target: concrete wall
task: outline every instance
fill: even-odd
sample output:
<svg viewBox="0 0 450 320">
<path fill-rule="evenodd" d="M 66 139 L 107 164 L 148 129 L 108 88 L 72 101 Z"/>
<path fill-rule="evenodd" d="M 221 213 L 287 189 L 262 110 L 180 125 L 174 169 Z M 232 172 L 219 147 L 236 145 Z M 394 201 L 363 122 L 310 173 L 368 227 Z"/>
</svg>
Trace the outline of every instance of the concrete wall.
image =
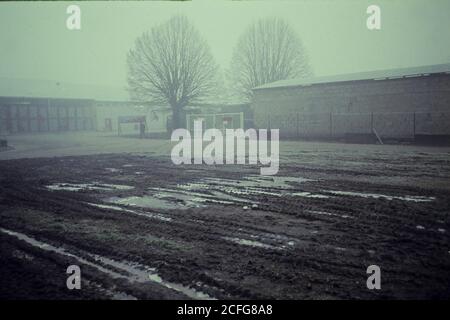
<svg viewBox="0 0 450 320">
<path fill-rule="evenodd" d="M 450 74 L 386 80 L 371 80 L 341 83 L 321 84 L 300 87 L 278 88 L 255 90 L 252 105 L 256 127 L 263 128 L 279 128 L 281 136 L 293 137 L 298 136 L 342 136 L 353 133 L 371 133 L 373 127 L 384 137 L 410 137 L 416 134 L 450 134 Z"/>
</svg>

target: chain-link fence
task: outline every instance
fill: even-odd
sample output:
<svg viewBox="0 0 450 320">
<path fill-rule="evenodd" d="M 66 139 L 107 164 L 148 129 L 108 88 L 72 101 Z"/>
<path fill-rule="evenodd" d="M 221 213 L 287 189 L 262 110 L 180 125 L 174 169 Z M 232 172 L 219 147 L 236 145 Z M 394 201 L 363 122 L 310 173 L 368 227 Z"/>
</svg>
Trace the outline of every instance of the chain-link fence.
<svg viewBox="0 0 450 320">
<path fill-rule="evenodd" d="M 413 138 L 418 135 L 450 135 L 450 112 L 415 112 L 405 113 L 400 112 L 396 113 L 308 113 L 272 114 L 259 115 L 255 113 L 255 125 L 259 128 L 271 128 L 280 130 L 280 137 L 293 138 L 313 138 L 317 137 L 328 138 L 335 138 L 344 137 L 349 135 L 374 134 L 375 131 L 381 138 Z"/>
</svg>

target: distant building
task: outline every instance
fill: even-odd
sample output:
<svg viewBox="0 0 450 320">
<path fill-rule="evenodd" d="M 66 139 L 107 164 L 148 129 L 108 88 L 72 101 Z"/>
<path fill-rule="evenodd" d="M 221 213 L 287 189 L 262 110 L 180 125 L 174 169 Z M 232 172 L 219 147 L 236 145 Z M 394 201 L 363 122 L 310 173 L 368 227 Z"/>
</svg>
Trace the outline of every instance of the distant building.
<svg viewBox="0 0 450 320">
<path fill-rule="evenodd" d="M 279 128 L 281 137 L 341 137 L 354 134 L 371 134 L 375 131 L 382 137 L 413 138 L 419 135 L 450 135 L 450 63 L 412 68 L 398 69 L 302 79 L 295 79 L 279 81 L 253 88 L 254 96 L 251 106 L 254 113 L 255 126 L 261 128 Z"/>
<path fill-rule="evenodd" d="M 202 126 L 203 130 L 214 128 L 222 130 L 228 129 L 249 128 L 253 128 L 253 117 L 249 104 L 238 104 L 216 103 L 199 103 L 188 106 L 185 108 L 186 114 L 186 128 L 189 130 L 193 130 L 194 126 L 194 121 L 204 121 Z"/>
<path fill-rule="evenodd" d="M 118 117 L 146 116 L 146 132 L 166 132 L 167 117 L 170 113 L 170 109 L 145 103 L 130 101 L 127 91 L 123 88 L 118 88 L 94 85 L 84 85 L 51 81 L 26 79 L 12 79 L 0 78 L 0 134 L 10 134 L 34 132 L 86 131 L 92 130 L 118 132 Z M 128 123 L 121 127 L 123 134 L 139 134 L 139 123 Z"/>
</svg>

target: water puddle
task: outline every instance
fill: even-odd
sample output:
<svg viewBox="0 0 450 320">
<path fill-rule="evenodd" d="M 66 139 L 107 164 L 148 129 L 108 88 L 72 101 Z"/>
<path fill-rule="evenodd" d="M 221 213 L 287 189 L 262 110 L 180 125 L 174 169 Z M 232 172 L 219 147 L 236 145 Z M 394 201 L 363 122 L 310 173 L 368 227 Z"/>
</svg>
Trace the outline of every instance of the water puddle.
<svg viewBox="0 0 450 320">
<path fill-rule="evenodd" d="M 154 192 L 151 196 L 147 196 L 125 200 L 124 204 L 133 204 L 139 206 L 169 209 L 182 208 L 203 207 L 210 203 L 225 205 L 242 205 L 250 203 L 257 205 L 257 202 L 248 198 L 248 196 L 257 195 L 265 195 L 279 197 L 288 192 L 288 190 L 294 188 L 294 184 L 312 180 L 303 178 L 289 177 L 271 177 L 249 176 L 239 180 L 216 178 L 203 178 L 196 182 L 181 184 L 176 185 L 174 188 L 150 188 L 149 190 Z"/>
<path fill-rule="evenodd" d="M 168 210 L 173 209 L 182 209 L 206 207 L 208 203 L 212 203 L 224 205 L 234 204 L 237 202 L 245 203 L 249 201 L 244 199 L 239 199 L 235 197 L 224 195 L 214 191 L 210 192 L 213 194 L 204 194 L 174 189 L 164 188 L 151 188 L 148 190 L 156 192 L 151 195 L 123 197 L 125 198 L 116 197 L 112 197 L 105 200 L 105 201 L 117 204 L 127 205 L 135 207 L 158 209 L 164 209 Z"/>
<path fill-rule="evenodd" d="M 250 207 L 250 205 L 258 206 L 258 202 L 248 198 L 257 195 L 263 195 L 276 197 L 280 197 L 285 194 L 289 194 L 290 189 L 294 188 L 296 184 L 312 180 L 299 177 L 281 177 L 247 176 L 240 180 L 217 178 L 204 178 L 197 181 L 178 185 L 169 188 L 157 187 L 149 188 L 149 194 L 140 196 L 116 197 L 105 199 L 106 202 L 122 205 L 126 205 L 135 207 L 170 210 L 175 209 L 200 208 L 205 207 L 211 204 L 244 206 Z M 69 185 L 64 185 L 63 187 L 72 188 L 75 186 Z M 315 195 L 311 194 L 310 197 L 320 197 L 320 195 Z M 59 189 L 63 186 L 57 186 Z"/>
<path fill-rule="evenodd" d="M 134 213 L 134 211 L 124 208 L 118 206 L 108 205 L 92 203 L 86 203 L 89 205 L 100 208 L 105 209 L 109 209 L 114 210 L 127 212 Z"/>
<path fill-rule="evenodd" d="M 342 215 L 328 212 L 320 211 L 307 210 L 306 212 L 308 213 L 320 215 L 333 216 L 342 218 L 347 219 L 351 219 L 354 217 L 347 215 Z"/>
<path fill-rule="evenodd" d="M 93 190 L 103 191 L 130 190 L 135 188 L 133 186 L 113 184 L 106 184 L 94 182 L 92 183 L 79 184 L 67 183 L 56 183 L 46 186 L 47 189 L 54 191 L 64 190 L 65 191 L 70 191 Z"/>
<path fill-rule="evenodd" d="M 104 201 L 113 203 L 135 207 L 147 208 L 158 209 L 182 209 L 187 207 L 181 202 L 174 201 L 169 199 L 160 199 L 153 196 L 131 196 L 122 198 L 118 197 L 112 197 L 104 200 Z"/>
<path fill-rule="evenodd" d="M 250 207 L 249 203 L 257 208 L 258 202 L 247 197 L 251 196 L 260 195 L 279 197 L 289 193 L 290 189 L 294 188 L 296 184 L 312 180 L 299 177 L 281 177 L 247 176 L 240 180 L 217 178 L 203 178 L 196 182 L 192 182 L 183 184 L 179 184 L 171 188 L 149 188 L 149 194 L 140 196 L 118 197 L 111 197 L 103 200 L 106 202 L 119 205 L 125 205 L 134 207 L 171 210 L 176 209 L 199 208 L 208 206 L 210 204 L 229 205 L 233 205 Z M 46 187 L 51 190 L 64 190 L 69 191 L 92 190 L 109 191 L 126 190 L 130 190 L 134 188 L 133 186 L 110 184 L 95 182 L 82 184 L 68 183 L 55 183 Z M 102 205 L 107 209 L 127 211 L 124 208 Z M 306 194 L 302 196 L 317 197 L 325 197 L 320 195 Z M 136 171 L 135 174 L 144 174 L 144 172 Z M 130 164 L 125 166 L 135 166 Z"/>
<path fill-rule="evenodd" d="M 201 179 L 209 184 L 216 184 L 239 188 L 275 189 L 280 189 L 284 190 L 291 189 L 296 185 L 304 182 L 313 181 L 313 180 L 300 177 L 266 176 L 248 176 L 241 179 L 242 180 L 237 180 L 217 178 L 207 178 Z"/>
<path fill-rule="evenodd" d="M 254 240 L 250 240 L 234 237 L 223 237 L 223 239 L 240 245 L 255 247 L 260 248 L 275 250 L 282 250 L 280 249 L 282 248 L 267 244 Z"/>
<path fill-rule="evenodd" d="M 173 219 L 162 214 L 157 213 L 141 212 L 136 211 L 124 208 L 119 206 L 109 205 L 102 204 L 88 203 L 89 205 L 100 208 L 113 210 L 125 212 L 154 219 L 157 219 L 162 221 L 169 222 L 173 220 Z M 115 197 L 111 198 L 111 202 L 114 202 Z M 125 199 L 123 198 L 115 198 L 118 199 Z"/>
<path fill-rule="evenodd" d="M 92 257 L 94 261 L 100 262 L 104 265 L 89 261 L 86 259 L 73 254 L 62 248 L 58 248 L 35 239 L 24 234 L 0 228 L 0 231 L 17 238 L 31 245 L 42 249 L 48 251 L 73 258 L 83 264 L 93 267 L 102 272 L 107 274 L 113 278 L 125 278 L 131 282 L 147 283 L 149 281 L 157 283 L 165 287 L 184 294 L 188 297 L 194 299 L 215 299 L 207 294 L 179 284 L 166 281 L 159 276 L 156 269 L 136 263 L 118 261 L 89 253 L 85 253 L 87 256 Z M 129 275 L 124 275 L 116 271 L 110 270 L 104 266 L 110 266 Z"/>
<path fill-rule="evenodd" d="M 222 237 L 223 239 L 237 244 L 267 249 L 274 250 L 284 250 L 290 248 L 303 241 L 297 239 L 291 238 L 287 236 L 283 235 L 263 232 L 264 233 L 254 234 L 248 233 L 242 228 L 237 229 L 238 237 L 230 237 L 228 236 Z"/>
<path fill-rule="evenodd" d="M 334 195 L 353 196 L 368 198 L 382 199 L 389 200 L 399 200 L 417 202 L 429 202 L 435 200 L 435 198 L 433 197 L 417 196 L 392 196 L 380 194 L 368 193 L 351 192 L 347 191 L 343 191 L 323 190 L 323 192 L 330 193 Z"/>
<path fill-rule="evenodd" d="M 315 194 L 308 192 L 296 192 L 291 194 L 294 196 L 297 196 L 309 198 L 325 199 L 330 198 L 329 196 L 320 194 Z"/>
<path fill-rule="evenodd" d="M 97 255 L 92 255 L 95 260 L 107 265 L 115 268 L 120 270 L 124 270 L 132 276 L 128 278 L 132 281 L 143 283 L 150 281 L 155 282 L 168 288 L 182 293 L 191 298 L 196 299 L 204 299 L 209 300 L 214 299 L 207 294 L 185 286 L 172 282 L 166 281 L 159 276 L 156 272 L 156 268 L 153 268 L 136 263 L 122 262 L 111 259 Z"/>
</svg>

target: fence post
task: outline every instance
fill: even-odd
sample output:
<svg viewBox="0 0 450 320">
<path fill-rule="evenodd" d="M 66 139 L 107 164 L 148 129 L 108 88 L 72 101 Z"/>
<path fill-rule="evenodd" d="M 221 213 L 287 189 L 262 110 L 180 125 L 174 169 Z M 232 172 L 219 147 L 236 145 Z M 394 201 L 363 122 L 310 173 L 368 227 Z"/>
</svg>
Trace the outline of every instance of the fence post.
<svg viewBox="0 0 450 320">
<path fill-rule="evenodd" d="M 373 133 L 374 126 L 373 123 L 373 119 L 374 121 L 373 116 L 373 112 L 371 112 L 371 133 Z"/>
<path fill-rule="evenodd" d="M 59 108 L 56 108 L 57 125 L 57 132 L 61 131 L 60 130 L 61 125 L 60 122 L 60 113 Z"/>
<path fill-rule="evenodd" d="M 239 113 L 240 119 L 240 124 L 241 128 L 245 130 L 245 126 L 244 117 L 245 116 L 243 112 L 241 112 Z"/>
<path fill-rule="evenodd" d="M 330 122 L 330 136 L 332 139 L 333 135 L 333 123 L 332 112 L 330 112 L 330 120 L 329 118 Z"/>
<path fill-rule="evenodd" d="M 47 100 L 46 114 L 47 118 L 47 129 L 49 133 L 50 131 L 50 110 L 49 112 L 50 106 L 50 100 L 48 97 Z"/>
</svg>

